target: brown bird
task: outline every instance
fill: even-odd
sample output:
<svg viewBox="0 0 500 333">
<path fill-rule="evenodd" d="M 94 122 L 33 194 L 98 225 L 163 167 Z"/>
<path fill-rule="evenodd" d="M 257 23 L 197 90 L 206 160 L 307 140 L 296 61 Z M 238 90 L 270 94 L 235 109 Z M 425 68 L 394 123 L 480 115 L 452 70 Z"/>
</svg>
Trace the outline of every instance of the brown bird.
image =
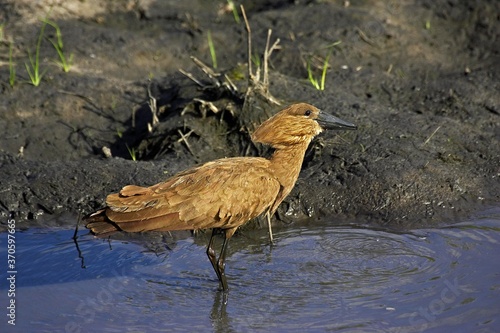
<svg viewBox="0 0 500 333">
<path fill-rule="evenodd" d="M 207 255 L 218 277 L 221 289 L 227 292 L 228 286 L 225 275 L 225 255 L 228 242 L 238 228 L 251 219 L 266 213 L 270 228 L 270 217 L 295 185 L 301 168 L 306 150 L 312 139 L 325 129 L 356 129 L 355 125 L 328 114 L 309 104 L 301 103 L 289 106 L 261 124 L 252 135 L 252 141 L 269 145 L 275 149 L 271 159 L 259 157 L 239 157 L 219 159 L 179 173 L 161 183 L 148 187 L 129 185 L 122 188 L 120 192 L 108 195 L 106 199 L 107 207 L 85 217 L 86 227 L 96 235 L 107 235 L 117 231 L 129 232 L 214 229 L 207 248 Z M 223 229 L 225 236 L 218 260 L 212 246 L 216 229 Z"/>
</svg>

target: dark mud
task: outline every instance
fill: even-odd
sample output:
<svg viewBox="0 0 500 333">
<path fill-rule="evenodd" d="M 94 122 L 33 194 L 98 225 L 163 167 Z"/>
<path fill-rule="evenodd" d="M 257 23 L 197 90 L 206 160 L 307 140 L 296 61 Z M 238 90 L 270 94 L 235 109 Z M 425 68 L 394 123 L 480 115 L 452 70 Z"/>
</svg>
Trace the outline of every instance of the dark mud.
<svg viewBox="0 0 500 333">
<path fill-rule="evenodd" d="M 254 55 L 263 53 L 268 29 L 272 29 L 272 42 L 279 37 L 281 48 L 273 53 L 270 62 L 270 91 L 283 105 L 296 101 L 306 101 L 359 125 L 356 132 L 323 134 L 310 145 L 298 184 L 279 209 L 276 223 L 303 222 L 334 215 L 340 224 L 354 221 L 400 228 L 432 226 L 500 202 L 500 21 L 499 1 L 469 1 L 260 1 L 244 2 L 252 30 Z M 246 83 L 246 34 L 243 21 L 236 23 L 226 1 L 125 1 L 121 2 L 75 1 L 56 2 L 49 17 L 60 25 L 66 51 L 74 54 L 73 68 L 66 74 L 54 63 L 58 55 L 46 39 L 40 48 L 41 66 L 46 72 L 39 87 L 30 86 L 24 66 L 28 50 L 34 51 L 43 15 L 50 10 L 51 1 L 7 1 L 0 4 L 1 41 L 0 46 L 0 215 L 16 214 L 19 228 L 42 223 L 42 216 L 91 211 L 103 205 L 105 195 L 130 183 L 150 185 L 186 167 L 225 156 L 266 154 L 266 149 L 252 145 L 248 137 L 254 126 L 280 108 L 256 97 L 243 106 Z M 211 65 L 207 37 L 210 30 L 219 65 L 216 71 L 227 74 L 239 89 L 237 94 L 216 87 L 202 89 L 177 70 L 190 72 L 205 85 L 212 83 L 190 59 L 192 55 Z M 307 65 L 309 61 L 319 77 L 322 63 L 331 49 L 325 91 L 317 91 L 307 80 Z M 9 49 L 11 44 L 17 76 L 14 87 L 9 86 Z M 149 105 L 148 88 L 157 102 L 159 123 L 154 125 Z M 213 102 L 216 112 L 194 99 Z M 45 36 L 55 39 L 54 30 L 47 26 Z M 327 48 L 339 40 L 338 46 Z"/>
</svg>

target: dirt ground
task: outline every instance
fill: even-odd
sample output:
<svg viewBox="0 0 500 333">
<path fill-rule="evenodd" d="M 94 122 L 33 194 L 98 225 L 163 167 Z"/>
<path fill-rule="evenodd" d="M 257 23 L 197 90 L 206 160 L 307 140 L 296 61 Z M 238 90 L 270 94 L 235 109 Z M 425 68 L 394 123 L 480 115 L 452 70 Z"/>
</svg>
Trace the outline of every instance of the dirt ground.
<svg viewBox="0 0 500 333">
<path fill-rule="evenodd" d="M 54 216 L 89 212 L 102 206 L 106 194 L 129 184 L 150 185 L 190 166 L 220 157 L 266 153 L 264 148 L 252 145 L 248 135 L 258 123 L 281 108 L 257 96 L 249 96 L 244 107 L 247 78 L 247 35 L 240 10 L 237 23 L 228 1 L 189 1 L 5 0 L 0 3 L 0 215 L 15 215 L 19 228 L 39 224 L 41 220 L 62 221 Z M 271 43 L 281 40 L 269 59 L 270 92 L 282 105 L 303 100 L 358 125 L 358 131 L 325 133 L 311 143 L 298 184 L 279 209 L 275 223 L 306 223 L 325 217 L 341 223 L 370 223 L 397 228 L 426 227 L 463 218 L 474 211 L 500 203 L 500 2 L 472 0 L 402 1 L 243 1 L 252 31 L 252 56 L 254 69 L 262 60 L 268 29 L 272 29 Z M 33 60 L 44 16 L 60 26 L 66 56 L 73 54 L 72 66 L 67 74 L 57 65 L 58 55 L 49 40 L 57 41 L 56 30 L 47 24 L 39 51 L 40 67 L 44 75 L 38 87 L 31 85 L 25 66 L 30 51 Z M 193 56 L 212 66 L 208 34 L 213 43 L 217 61 L 215 72 L 227 74 L 238 90 L 210 86 L 212 82 L 189 57 Z M 317 90 L 308 80 L 308 65 L 318 79 L 328 54 L 328 68 L 324 90 Z M 157 105 L 158 124 L 153 121 L 148 88 Z M 179 68 L 192 75 L 205 89 L 180 72 Z M 16 70 L 14 86 L 9 82 L 11 68 Z"/>
</svg>

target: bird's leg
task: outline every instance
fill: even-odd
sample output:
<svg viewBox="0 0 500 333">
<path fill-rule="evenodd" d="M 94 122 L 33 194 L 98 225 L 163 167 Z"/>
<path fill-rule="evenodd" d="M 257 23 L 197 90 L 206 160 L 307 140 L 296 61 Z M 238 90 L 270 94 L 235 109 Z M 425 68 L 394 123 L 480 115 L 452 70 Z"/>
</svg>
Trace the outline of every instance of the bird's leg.
<svg viewBox="0 0 500 333">
<path fill-rule="evenodd" d="M 222 291 L 227 292 L 228 290 L 228 286 L 225 274 L 225 262 L 226 250 L 228 242 L 231 236 L 227 237 L 227 233 L 225 238 L 223 242 L 222 247 L 219 258 L 217 262 L 217 266 L 218 270 L 220 283 L 222 288 Z"/>
<path fill-rule="evenodd" d="M 273 243 L 273 233 L 272 231 L 271 218 L 269 210 L 266 214 L 267 222 L 268 222 L 269 234 L 270 242 L 272 246 Z"/>
<path fill-rule="evenodd" d="M 229 240 L 233 235 L 237 229 L 239 227 L 234 227 L 229 229 L 225 229 L 225 236 L 219 258 L 217 262 L 217 264 L 218 270 L 220 275 L 219 276 L 222 289 L 223 293 L 228 291 L 228 286 L 225 274 L 225 261 L 227 246 L 229 242 Z"/>
<path fill-rule="evenodd" d="M 207 255 L 211 263 L 220 283 L 222 288 L 222 280 L 220 272 L 217 266 L 217 261 L 215 252 L 213 248 L 212 249 L 213 240 L 217 232 L 215 228 L 212 230 L 212 234 L 207 248 Z"/>
</svg>

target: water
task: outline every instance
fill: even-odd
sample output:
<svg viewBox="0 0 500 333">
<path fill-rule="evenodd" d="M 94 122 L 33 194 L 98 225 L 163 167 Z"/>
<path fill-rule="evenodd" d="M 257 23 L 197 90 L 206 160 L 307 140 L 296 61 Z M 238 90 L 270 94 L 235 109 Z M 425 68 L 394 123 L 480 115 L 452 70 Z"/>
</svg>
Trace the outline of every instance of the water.
<svg viewBox="0 0 500 333">
<path fill-rule="evenodd" d="M 79 232 L 78 244 L 83 261 L 72 238 L 74 230 L 65 229 L 32 229 L 16 232 L 16 326 L 7 325 L 8 301 L 6 282 L 7 233 L 0 234 L 1 281 L 0 300 L 1 317 L 0 332 L 304 332 L 500 332 L 500 209 L 493 209 L 471 220 L 438 229 L 422 229 L 399 233 L 355 227 L 335 227 L 326 222 L 318 222 L 305 227 L 282 228 L 275 233 L 275 246 L 269 247 L 266 231 L 248 231 L 231 239 L 226 268 L 230 290 L 227 300 L 217 290 L 218 282 L 205 254 L 207 235 L 183 238 L 158 244 L 171 249 L 156 253 L 147 249 L 145 239 L 105 241 L 93 238 L 83 230 Z"/>
</svg>

